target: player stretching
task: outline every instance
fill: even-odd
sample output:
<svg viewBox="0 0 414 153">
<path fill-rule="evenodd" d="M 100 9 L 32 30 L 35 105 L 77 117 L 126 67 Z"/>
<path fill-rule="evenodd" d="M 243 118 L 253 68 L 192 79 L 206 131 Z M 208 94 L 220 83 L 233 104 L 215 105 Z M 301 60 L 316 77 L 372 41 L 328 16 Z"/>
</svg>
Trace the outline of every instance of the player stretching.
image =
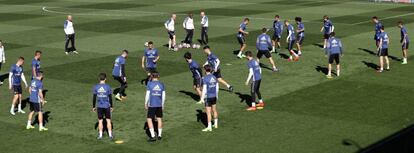
<svg viewBox="0 0 414 153">
<path fill-rule="evenodd" d="M 251 88 L 252 104 L 252 106 L 245 110 L 250 111 L 254 111 L 257 109 L 263 109 L 264 107 L 264 103 L 260 92 L 261 76 L 262 70 L 261 70 L 259 62 L 254 59 L 251 51 L 247 51 L 246 54 L 246 56 L 248 60 L 248 64 L 249 74 L 245 83 L 247 86 L 252 78 Z M 256 94 L 259 100 L 257 106 L 256 103 Z"/>
<path fill-rule="evenodd" d="M 35 127 L 31 125 L 34 113 L 38 113 L 39 131 L 47 131 L 48 129 L 43 126 L 43 117 L 42 108 L 45 102 L 44 100 L 43 91 L 43 85 L 42 81 L 43 77 L 43 73 L 39 71 L 36 76 L 31 82 L 31 85 L 29 89 L 30 97 L 29 99 L 30 103 L 30 112 L 28 115 L 28 120 L 27 124 L 26 129 L 34 129 Z"/>
<path fill-rule="evenodd" d="M 151 73 L 156 71 L 157 63 L 160 58 L 158 54 L 158 51 L 154 46 L 152 41 L 150 41 L 149 43 L 148 41 L 148 46 L 145 50 L 144 52 L 144 56 L 142 58 L 141 62 L 141 66 L 147 73 L 147 77 L 145 81 L 145 85 L 147 85 L 148 81 L 150 81 L 150 79 Z"/>
<path fill-rule="evenodd" d="M 332 65 L 335 60 L 337 72 L 337 76 L 340 76 L 340 57 L 343 56 L 343 49 L 342 44 L 340 39 L 336 38 L 335 37 L 335 32 L 332 32 L 330 37 L 327 42 L 326 54 L 329 59 L 328 71 L 327 78 L 330 79 L 332 78 L 331 72 L 332 70 Z"/>
<path fill-rule="evenodd" d="M 42 52 L 38 50 L 36 51 L 35 52 L 35 56 L 32 61 L 31 65 L 32 69 L 32 78 L 31 78 L 32 80 L 36 78 L 37 78 L 37 73 L 41 72 L 40 71 L 40 59 Z"/>
<path fill-rule="evenodd" d="M 262 30 L 262 34 L 257 37 L 256 45 L 257 51 L 258 49 L 257 58 L 260 59 L 261 59 L 263 55 L 267 58 L 268 58 L 270 62 L 272 65 L 272 70 L 273 72 L 277 72 L 278 70 L 276 67 L 271 55 L 270 51 L 271 47 L 271 40 L 270 36 L 266 34 L 267 30 L 268 29 L 264 28 Z"/>
<path fill-rule="evenodd" d="M 402 43 L 403 61 L 402 64 L 407 64 L 407 60 L 408 56 L 407 54 L 409 46 L 409 39 L 408 35 L 407 30 L 402 21 L 399 21 L 398 24 L 398 26 L 401 30 L 401 38 L 400 42 Z"/>
<path fill-rule="evenodd" d="M 203 50 L 207 55 L 207 60 L 205 64 L 202 66 L 209 65 L 211 66 L 213 75 L 216 77 L 219 82 L 227 87 L 230 92 L 233 92 L 233 87 L 229 84 L 222 78 L 220 66 L 220 61 L 211 51 L 209 46 L 204 46 Z"/>
<path fill-rule="evenodd" d="M 167 31 L 169 36 L 168 49 L 170 50 L 174 50 L 174 49 L 176 45 L 176 41 L 175 28 L 175 24 L 176 14 L 172 14 L 170 19 L 166 21 L 164 25 Z"/>
<path fill-rule="evenodd" d="M 212 119 L 211 118 L 213 112 L 214 122 L 214 127 L 218 129 L 218 114 L 216 105 L 218 98 L 219 86 L 217 80 L 217 78 L 212 74 L 213 70 L 213 68 L 209 65 L 205 65 L 204 67 L 206 74 L 207 75 L 203 77 L 203 86 L 202 95 L 201 99 L 205 102 L 205 106 L 207 117 L 207 121 L 208 125 L 207 128 L 206 128 L 201 131 L 206 132 L 210 132 L 212 131 L 212 127 L 211 123 Z"/>
<path fill-rule="evenodd" d="M 375 24 L 375 32 L 374 39 L 376 42 L 376 46 L 377 48 L 380 47 L 379 44 L 380 42 L 381 28 L 383 25 L 379 20 L 377 16 L 376 16 L 372 17 L 373 24 L 374 22 Z"/>
<path fill-rule="evenodd" d="M 334 31 L 334 27 L 331 21 L 330 21 L 328 16 L 326 15 L 324 15 L 323 18 L 323 25 L 320 31 L 324 33 L 324 44 L 323 48 L 326 48 L 327 40 L 329 39 L 330 35 L 330 33 Z"/>
<path fill-rule="evenodd" d="M 99 84 L 95 85 L 93 89 L 93 99 L 92 104 L 93 108 L 92 110 L 93 112 L 97 112 L 98 116 L 98 122 L 99 134 L 97 138 L 99 140 L 101 140 L 103 136 L 103 120 L 105 117 L 108 133 L 110 140 L 113 140 L 112 130 L 111 115 L 113 111 L 112 91 L 110 86 L 106 84 L 106 74 L 104 73 L 100 73 L 99 76 Z"/>
<path fill-rule="evenodd" d="M 290 52 L 290 56 L 288 60 L 289 61 L 297 61 L 299 60 L 299 56 L 297 55 L 293 49 L 293 45 L 295 44 L 296 40 L 295 32 L 294 27 L 290 24 L 288 20 L 285 20 L 285 26 L 287 27 L 288 35 L 286 39 L 286 41 L 288 44 L 288 51 Z M 296 57 L 293 59 L 292 55 Z"/>
<path fill-rule="evenodd" d="M 120 101 L 121 101 L 126 98 L 125 90 L 127 87 L 127 82 L 126 78 L 125 69 L 126 59 L 128 55 L 128 51 L 127 50 L 123 50 L 121 55 L 116 58 L 114 64 L 113 70 L 112 73 L 114 80 L 118 81 L 120 84 L 119 92 L 116 94 L 115 98 Z"/>
<path fill-rule="evenodd" d="M 26 89 L 28 86 L 23 72 L 23 68 L 22 66 L 24 63 L 24 59 L 23 57 L 19 57 L 17 63 L 11 67 L 9 74 L 9 89 L 14 91 L 13 92 L 14 96 L 12 101 L 12 105 L 10 111 L 11 115 L 15 115 L 15 111 L 14 113 L 16 103 L 18 103 L 18 112 L 21 113 L 26 113 L 21 109 L 22 97 L 22 90 L 21 83 L 23 80 L 23 84 L 24 82 Z"/>
<path fill-rule="evenodd" d="M 305 27 L 301 17 L 296 17 L 295 19 L 297 26 L 297 31 L 296 29 L 297 35 L 297 39 L 296 46 L 297 44 L 298 55 L 301 56 L 302 52 L 301 53 L 302 45 L 304 40 L 305 34 Z"/>
<path fill-rule="evenodd" d="M 202 79 L 202 71 L 198 64 L 195 60 L 192 59 L 192 56 L 190 52 L 186 52 L 184 55 L 185 60 L 188 62 L 190 71 L 192 72 L 193 82 L 193 86 L 198 95 L 201 97 L 202 91 L 201 93 Z M 200 102 L 199 100 L 198 104 L 202 104 L 202 100 L 200 98 Z"/>
<path fill-rule="evenodd" d="M 385 57 L 386 65 L 386 70 L 389 71 L 390 69 L 388 54 L 388 48 L 390 41 L 388 34 L 385 32 L 384 31 L 384 27 L 383 25 L 380 29 L 381 34 L 380 35 L 380 40 L 378 50 L 378 55 L 380 59 L 380 69 L 376 72 L 383 72 L 384 68 L 384 59 Z"/>
<path fill-rule="evenodd" d="M 148 83 L 145 99 L 145 109 L 148 110 L 147 115 L 147 119 L 148 127 L 150 131 L 151 137 L 148 141 L 156 141 L 155 137 L 155 133 L 153 125 L 153 119 L 156 118 L 158 123 L 158 140 L 162 140 L 162 120 L 165 101 L 166 95 L 164 84 L 159 81 L 159 73 L 157 72 L 153 72 L 151 78 L 152 76 L 152 81 Z"/>
<path fill-rule="evenodd" d="M 276 43 L 277 45 L 277 49 L 280 49 L 281 47 L 281 45 L 280 40 L 282 35 L 283 29 L 283 24 L 280 20 L 280 16 L 276 14 L 275 19 L 273 23 L 274 34 L 272 40 L 272 49 L 271 53 L 276 52 Z"/>
<path fill-rule="evenodd" d="M 238 30 L 237 39 L 241 47 L 239 52 L 237 56 L 239 58 L 243 58 L 245 55 L 243 53 L 244 50 L 247 46 L 245 37 L 250 33 L 246 31 L 247 27 L 247 24 L 248 26 L 250 20 L 248 19 L 250 18 L 245 18 L 243 22 L 240 25 Z"/>
</svg>

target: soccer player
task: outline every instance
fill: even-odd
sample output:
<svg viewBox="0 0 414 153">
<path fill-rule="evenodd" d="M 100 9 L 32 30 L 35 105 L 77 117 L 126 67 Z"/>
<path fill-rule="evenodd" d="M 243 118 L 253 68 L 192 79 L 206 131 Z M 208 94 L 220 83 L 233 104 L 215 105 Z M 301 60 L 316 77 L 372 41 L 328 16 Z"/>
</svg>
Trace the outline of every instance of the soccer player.
<svg viewBox="0 0 414 153">
<path fill-rule="evenodd" d="M 288 44 L 288 51 L 290 52 L 290 56 L 288 60 L 291 61 L 298 61 L 299 59 L 299 57 L 293 49 L 293 45 L 295 44 L 296 40 L 295 32 L 294 27 L 290 24 L 288 20 L 285 20 L 285 26 L 287 27 L 288 35 L 286 39 L 286 41 Z M 293 56 L 295 56 L 294 60 L 293 57 Z"/>
<path fill-rule="evenodd" d="M 175 27 L 175 24 L 176 14 L 172 14 L 170 19 L 166 21 L 164 25 L 167 30 L 169 36 L 168 49 L 173 51 L 176 45 Z"/>
<path fill-rule="evenodd" d="M 323 47 L 325 50 L 327 41 L 329 39 L 330 35 L 330 33 L 334 31 L 334 27 L 332 22 L 330 21 L 328 16 L 326 15 L 324 15 L 323 18 L 323 25 L 320 31 L 324 33 L 324 45 Z"/>
<path fill-rule="evenodd" d="M 65 54 L 67 55 L 71 52 L 78 54 L 77 50 L 76 52 L 75 41 L 75 32 L 72 20 L 72 16 L 70 15 L 68 15 L 67 18 L 64 23 L 64 31 L 66 35 L 65 50 Z M 71 45 L 71 48 L 68 47 L 70 41 Z"/>
<path fill-rule="evenodd" d="M 405 27 L 403 22 L 401 21 L 399 21 L 398 24 L 398 26 L 401 30 L 401 38 L 400 42 L 402 43 L 403 61 L 402 64 L 407 64 L 407 60 L 408 56 L 407 54 L 409 46 L 409 39 L 406 27 Z"/>
<path fill-rule="evenodd" d="M 206 74 L 207 75 L 203 77 L 203 86 L 202 95 L 201 99 L 205 102 L 205 106 L 207 117 L 207 121 L 208 125 L 207 128 L 206 128 L 201 131 L 206 132 L 210 132 L 212 131 L 212 127 L 211 123 L 212 119 L 212 114 L 213 112 L 214 122 L 214 126 L 217 130 L 218 126 L 218 114 L 216 104 L 218 99 L 219 85 L 216 77 L 212 73 L 214 72 L 213 67 L 209 65 L 205 65 L 204 67 Z"/>
<path fill-rule="evenodd" d="M 162 120 L 165 101 L 166 97 L 166 93 L 164 84 L 159 81 L 159 73 L 157 72 L 153 72 L 151 78 L 152 76 L 152 81 L 148 83 L 147 88 L 145 99 L 145 104 L 144 106 L 147 111 L 147 120 L 148 126 L 151 136 L 149 139 L 150 142 L 155 141 L 156 141 L 155 133 L 153 123 L 153 119 L 156 118 L 158 123 L 158 140 L 162 140 Z"/>
<path fill-rule="evenodd" d="M 116 94 L 115 98 L 120 101 L 121 101 L 126 98 L 125 90 L 127 87 L 127 83 L 125 69 L 126 59 L 128 55 L 128 50 L 123 50 L 121 55 L 116 58 L 114 64 L 112 73 L 114 80 L 118 81 L 120 84 L 119 92 Z"/>
<path fill-rule="evenodd" d="M 183 23 L 183 28 L 184 28 L 186 32 L 186 36 L 184 41 L 183 42 L 190 45 L 191 46 L 192 44 L 192 40 L 194 32 L 194 25 L 193 14 L 191 13 L 189 13 L 187 17 L 185 19 Z"/>
<path fill-rule="evenodd" d="M 250 33 L 246 31 L 247 27 L 247 24 L 248 26 L 250 20 L 249 18 L 245 18 L 243 22 L 240 24 L 237 36 L 238 41 L 241 47 L 239 52 L 237 56 L 237 57 L 241 58 L 245 57 L 244 56 L 243 52 L 244 50 L 247 46 L 245 37 Z"/>
<path fill-rule="evenodd" d="M 247 86 L 252 78 L 251 88 L 252 104 L 253 105 L 246 110 L 248 111 L 254 111 L 257 109 L 263 109 L 264 105 L 260 91 L 260 86 L 262 77 L 261 76 L 262 71 L 260 67 L 260 65 L 258 61 L 254 59 L 251 51 L 248 51 L 245 53 L 248 60 L 248 64 L 249 74 L 245 83 Z M 256 103 L 256 94 L 259 100 L 257 106 Z"/>
<path fill-rule="evenodd" d="M 301 47 L 303 43 L 305 35 L 305 27 L 301 17 L 296 17 L 295 19 L 297 26 L 297 31 L 296 29 L 297 35 L 297 40 L 296 44 L 297 46 L 298 54 L 300 57 L 302 53 L 301 49 L 303 48 Z"/>
<path fill-rule="evenodd" d="M 4 65 L 6 63 L 5 54 L 4 48 L 2 40 L 0 40 L 0 71 L 3 63 Z M 3 85 L 3 81 L 1 79 L 0 81 L 0 85 Z"/>
<path fill-rule="evenodd" d="M 378 50 L 378 54 L 380 61 L 380 69 L 376 72 L 383 72 L 384 68 L 384 59 L 385 57 L 386 65 L 386 70 L 389 71 L 390 69 L 390 65 L 388 55 L 388 48 L 390 41 L 388 34 L 384 31 L 384 27 L 383 25 L 380 29 L 381 34 L 380 35 L 380 40 Z"/>
<path fill-rule="evenodd" d="M 41 72 L 40 71 L 40 59 L 42 52 L 38 50 L 36 51 L 35 52 L 35 56 L 32 60 L 31 66 L 32 68 L 32 78 L 30 79 L 35 80 L 33 79 L 37 78 L 37 73 Z"/>
<path fill-rule="evenodd" d="M 270 52 L 271 48 L 272 45 L 270 36 L 266 34 L 267 31 L 269 31 L 265 28 L 262 29 L 262 34 L 257 37 L 256 45 L 257 51 L 258 49 L 257 58 L 260 59 L 261 59 L 263 55 L 267 58 L 268 58 L 270 62 L 272 65 L 272 70 L 273 72 L 277 72 L 278 70 L 275 65 L 275 63 L 273 60 Z"/>
<path fill-rule="evenodd" d="M 207 45 L 208 43 L 208 25 L 209 27 L 208 17 L 206 16 L 204 11 L 200 11 L 202 12 L 200 14 L 202 18 L 201 21 L 201 44 Z"/>
<path fill-rule="evenodd" d="M 32 120 L 34 113 L 38 113 L 39 131 L 46 131 L 49 129 L 43 126 L 43 115 L 42 110 L 43 106 L 45 103 L 43 93 L 43 85 L 42 81 L 43 77 L 43 73 L 39 71 L 36 76 L 31 82 L 31 84 L 29 88 L 30 98 L 29 97 L 30 107 L 30 112 L 28 115 L 28 120 L 27 124 L 26 129 L 34 129 L 34 126 L 32 126 Z"/>
<path fill-rule="evenodd" d="M 280 41 L 283 31 L 283 24 L 280 20 L 280 16 L 276 14 L 275 19 L 273 23 L 274 34 L 272 40 L 272 49 L 271 53 L 276 52 L 276 45 L 277 43 L 277 48 L 280 49 L 281 45 Z"/>
<path fill-rule="evenodd" d="M 184 55 L 185 60 L 188 62 L 190 71 L 192 72 L 193 82 L 193 86 L 198 95 L 201 97 L 202 91 L 201 93 L 202 79 L 202 71 L 198 64 L 195 60 L 192 59 L 192 54 L 190 52 L 186 52 Z M 202 104 L 202 100 L 200 98 L 200 102 L 199 100 L 198 104 Z"/>
<path fill-rule="evenodd" d="M 93 97 L 92 106 L 93 106 L 92 110 L 93 112 L 97 112 L 98 120 L 98 125 L 99 133 L 97 139 L 101 140 L 103 136 L 103 119 L 105 118 L 107 125 L 108 133 L 110 140 L 113 140 L 112 130 L 111 115 L 113 111 L 112 91 L 110 86 L 106 84 L 106 73 L 100 73 L 99 76 L 99 84 L 95 85 L 92 92 L 93 92 Z"/>
<path fill-rule="evenodd" d="M 379 47 L 380 39 L 381 32 L 381 28 L 383 25 L 379 20 L 377 16 L 373 16 L 372 19 L 372 21 L 375 25 L 375 31 L 374 40 L 376 41 L 376 45 L 377 49 Z"/>
<path fill-rule="evenodd" d="M 335 37 L 335 32 L 330 33 L 330 37 L 327 42 L 326 55 L 328 58 L 329 56 L 329 61 L 327 78 L 330 79 L 332 78 L 331 72 L 332 70 L 332 65 L 335 60 L 337 73 L 337 76 L 340 76 L 340 57 L 343 56 L 343 49 L 342 44 L 340 39 L 336 38 Z"/>
<path fill-rule="evenodd" d="M 152 41 L 151 41 L 149 42 L 148 43 L 148 47 L 145 49 L 144 54 L 141 61 L 141 65 L 143 69 L 147 72 L 147 77 L 145 81 L 145 85 L 147 85 L 148 81 L 150 81 L 150 79 L 151 73 L 156 71 L 157 63 L 158 62 L 160 58 L 158 52 L 158 51 L 155 47 L 154 49 L 154 45 Z"/>
<path fill-rule="evenodd" d="M 204 46 L 204 48 L 203 49 L 205 54 L 207 54 L 207 59 L 206 63 L 202 66 L 209 65 L 210 65 L 212 69 L 212 71 L 211 71 L 215 77 L 216 77 L 219 82 L 227 87 L 230 92 L 233 92 L 233 87 L 229 84 L 222 78 L 220 66 L 220 61 L 217 56 L 212 53 L 209 46 Z"/>
<path fill-rule="evenodd" d="M 12 65 L 9 74 L 9 88 L 11 91 L 12 89 L 14 94 L 11 107 L 10 112 L 11 115 L 15 115 L 15 111 L 14 113 L 16 103 L 18 103 L 18 113 L 20 113 L 24 114 L 25 112 L 21 109 L 22 97 L 22 90 L 21 83 L 23 80 L 23 84 L 24 82 L 26 89 L 28 86 L 23 72 L 23 68 L 22 66 L 24 63 L 24 59 L 23 57 L 19 57 L 17 63 L 14 65 Z"/>
</svg>

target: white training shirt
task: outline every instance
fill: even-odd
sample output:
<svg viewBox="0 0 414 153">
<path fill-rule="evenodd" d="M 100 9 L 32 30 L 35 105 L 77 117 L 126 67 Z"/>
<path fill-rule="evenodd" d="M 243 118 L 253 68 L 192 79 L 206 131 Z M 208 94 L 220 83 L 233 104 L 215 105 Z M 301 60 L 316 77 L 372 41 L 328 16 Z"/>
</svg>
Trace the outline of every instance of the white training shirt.
<svg viewBox="0 0 414 153">
<path fill-rule="evenodd" d="M 175 31 L 175 22 L 171 17 L 170 19 L 166 21 L 164 25 L 167 30 L 170 31 Z"/>
<path fill-rule="evenodd" d="M 193 18 L 187 17 L 186 17 L 183 23 L 183 27 L 186 29 L 191 30 L 195 29 L 194 28 Z"/>
<path fill-rule="evenodd" d="M 74 34 L 75 33 L 72 21 L 66 20 L 64 23 L 64 30 L 66 35 Z"/>
<path fill-rule="evenodd" d="M 0 63 L 1 63 L 5 61 L 5 57 L 4 46 L 0 46 Z"/>
<path fill-rule="evenodd" d="M 201 24 L 202 27 L 208 27 L 209 25 L 208 18 L 209 17 L 206 16 L 202 17 Z"/>
</svg>

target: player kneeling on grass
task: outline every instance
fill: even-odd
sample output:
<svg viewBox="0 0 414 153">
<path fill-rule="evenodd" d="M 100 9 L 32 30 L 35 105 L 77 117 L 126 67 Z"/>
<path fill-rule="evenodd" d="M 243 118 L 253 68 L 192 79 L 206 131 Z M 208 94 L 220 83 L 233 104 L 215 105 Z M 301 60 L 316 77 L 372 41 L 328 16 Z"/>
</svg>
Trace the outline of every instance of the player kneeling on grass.
<svg viewBox="0 0 414 153">
<path fill-rule="evenodd" d="M 13 95 L 12 105 L 10 110 L 10 114 L 15 115 L 15 106 L 17 102 L 18 104 L 18 113 L 22 113 L 22 114 L 26 113 L 22 110 L 21 106 L 22 100 L 22 90 L 21 83 L 23 80 L 23 84 L 24 82 L 26 88 L 28 87 L 23 71 L 24 58 L 23 57 L 19 57 L 17 63 L 11 67 L 9 74 L 9 89 L 14 91 L 13 92 L 14 96 Z"/>
<path fill-rule="evenodd" d="M 208 127 L 202 130 L 204 132 L 208 132 L 212 131 L 211 118 L 212 113 L 213 111 L 214 121 L 214 127 L 218 129 L 218 114 L 216 104 L 218 99 L 219 85 L 216 77 L 212 74 L 213 70 L 211 66 L 209 65 L 205 65 L 204 67 L 206 74 L 207 75 L 203 77 L 203 86 L 202 95 L 201 99 L 205 102 L 205 108 L 206 110 Z"/>
<path fill-rule="evenodd" d="M 40 70 L 32 81 L 29 89 L 30 97 L 29 99 L 30 103 L 30 112 L 28 115 L 28 120 L 27 124 L 26 129 L 32 129 L 35 127 L 31 125 L 32 121 L 32 118 L 34 114 L 34 113 L 38 113 L 39 131 L 47 131 L 48 129 L 43 126 L 43 116 L 42 109 L 45 102 L 43 94 L 43 85 L 42 81 L 43 77 L 43 74 Z"/>
<path fill-rule="evenodd" d="M 402 64 L 407 64 L 407 62 L 408 54 L 407 54 L 409 46 L 409 39 L 406 27 L 404 26 L 402 21 L 399 21 L 398 24 L 398 26 L 401 30 L 401 38 L 400 42 L 402 43 L 403 61 Z"/>
<path fill-rule="evenodd" d="M 379 38 L 380 40 L 378 50 L 378 54 L 380 62 L 380 69 L 376 72 L 383 72 L 384 68 L 384 59 L 385 57 L 386 65 L 386 70 L 389 71 L 390 69 L 390 65 L 388 55 L 388 48 L 390 40 L 388 35 L 384 30 L 384 26 L 382 26 L 381 29 L 381 33 Z"/>
<path fill-rule="evenodd" d="M 249 73 L 248 77 L 245 83 L 247 86 L 252 78 L 251 88 L 252 104 L 253 105 L 246 110 L 248 111 L 254 111 L 257 109 L 263 109 L 264 105 L 260 91 L 261 77 L 262 70 L 261 70 L 259 62 L 253 58 L 253 55 L 251 51 L 248 51 L 244 54 L 246 54 L 246 58 L 248 59 L 248 63 Z M 259 100 L 259 102 L 256 106 L 256 94 Z"/>
<path fill-rule="evenodd" d="M 158 123 L 158 140 L 161 140 L 162 136 L 162 120 L 165 101 L 166 95 L 164 84 L 159 81 L 159 73 L 157 72 L 152 72 L 151 75 L 152 81 L 148 83 L 147 88 L 145 99 L 145 106 L 144 106 L 147 111 L 147 120 L 148 126 L 151 136 L 148 141 L 153 142 L 151 141 L 156 141 L 155 132 L 154 130 L 153 119 L 156 118 Z"/>
<path fill-rule="evenodd" d="M 342 44 L 340 39 L 336 38 L 335 37 L 335 32 L 331 32 L 333 33 L 330 33 L 330 37 L 327 41 L 326 52 L 326 54 L 329 59 L 328 71 L 327 78 L 332 78 L 331 72 L 332 70 L 332 65 L 335 60 L 337 71 L 336 75 L 339 76 L 340 74 L 340 57 L 343 56 L 343 49 Z"/>
<path fill-rule="evenodd" d="M 106 120 L 109 138 L 113 140 L 112 130 L 111 115 L 113 109 L 112 94 L 111 87 L 105 83 L 106 81 L 106 74 L 104 73 L 100 73 L 99 76 L 99 84 L 95 85 L 93 89 L 93 107 L 92 112 L 97 112 L 98 116 L 98 122 L 99 134 L 97 138 L 99 140 L 101 140 L 103 136 L 103 119 L 105 118 Z M 97 108 L 96 106 L 97 103 Z"/>
<path fill-rule="evenodd" d="M 266 34 L 267 31 L 269 31 L 265 28 L 262 29 L 262 34 L 257 37 L 256 45 L 257 51 L 258 49 L 257 57 L 258 59 L 262 58 L 263 54 L 267 59 L 268 57 L 269 61 L 272 65 L 272 70 L 273 72 L 277 72 L 278 70 L 276 67 L 271 55 L 270 50 L 272 49 L 272 45 L 270 36 Z"/>
<path fill-rule="evenodd" d="M 195 60 L 192 59 L 192 56 L 190 52 L 186 52 L 184 55 L 185 60 L 188 62 L 190 71 L 192 72 L 193 82 L 193 86 L 199 96 L 201 97 L 202 93 L 201 91 L 202 81 L 202 71 L 198 64 Z M 201 98 L 200 101 L 196 104 L 202 104 Z"/>
</svg>

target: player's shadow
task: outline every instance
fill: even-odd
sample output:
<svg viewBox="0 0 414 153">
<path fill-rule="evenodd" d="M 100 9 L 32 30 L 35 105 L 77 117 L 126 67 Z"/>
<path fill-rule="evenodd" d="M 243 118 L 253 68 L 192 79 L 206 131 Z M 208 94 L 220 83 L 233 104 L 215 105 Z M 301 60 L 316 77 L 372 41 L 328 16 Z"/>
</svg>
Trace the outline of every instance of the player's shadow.
<svg viewBox="0 0 414 153">
<path fill-rule="evenodd" d="M 115 95 L 119 93 L 120 89 L 121 88 L 115 88 L 113 91 L 113 95 Z M 127 96 L 126 92 L 124 95 L 121 96 Z"/>
<path fill-rule="evenodd" d="M 373 51 L 368 49 L 362 48 L 358 48 L 358 49 L 367 53 L 371 55 L 377 56 L 376 55 L 378 54 Z"/>
<path fill-rule="evenodd" d="M 0 82 L 4 82 L 5 79 L 6 81 L 7 77 L 8 79 L 9 73 L 4 74 L 0 75 Z"/>
<path fill-rule="evenodd" d="M 279 56 L 284 59 L 288 59 L 289 57 L 290 56 L 284 53 L 279 53 Z"/>
<path fill-rule="evenodd" d="M 43 114 L 43 125 L 46 126 L 46 124 L 50 123 L 49 122 L 51 111 L 45 111 L 47 112 L 42 112 Z M 32 125 L 34 125 L 39 124 L 38 115 L 38 113 L 35 117 L 34 115 L 34 122 L 33 120 Z"/>
<path fill-rule="evenodd" d="M 371 62 L 363 61 L 361 62 L 364 63 L 366 66 L 375 70 L 377 70 L 379 66 L 376 64 Z"/>
<path fill-rule="evenodd" d="M 103 119 L 103 132 L 108 132 L 107 126 L 107 122 L 106 119 Z M 95 131 L 96 130 L 100 130 L 98 129 L 99 121 L 97 121 L 94 126 Z M 111 126 L 112 130 L 114 126 L 114 122 L 111 120 L 112 125 Z"/>
<path fill-rule="evenodd" d="M 251 106 L 252 104 L 252 96 L 248 94 L 244 94 L 239 92 L 234 93 L 239 96 L 240 100 L 240 103 L 244 103 L 243 102 L 248 106 Z"/>
<path fill-rule="evenodd" d="M 271 70 L 273 69 L 268 66 L 262 63 L 259 63 L 260 67 L 266 69 Z"/>
<path fill-rule="evenodd" d="M 323 45 L 317 43 L 313 43 L 315 44 L 311 44 L 313 45 L 320 48 L 323 48 Z"/>
<path fill-rule="evenodd" d="M 327 75 L 329 70 L 328 69 L 327 67 L 317 66 L 316 66 L 315 70 L 318 72 L 320 72 L 326 75 Z"/>
<path fill-rule="evenodd" d="M 197 109 L 196 112 L 197 112 L 196 116 L 197 118 L 197 122 L 201 122 L 206 128 L 208 126 L 207 115 L 207 114 L 200 109 Z"/>
<path fill-rule="evenodd" d="M 169 44 L 163 44 L 165 45 L 161 45 L 165 47 L 169 47 Z"/>
<path fill-rule="evenodd" d="M 146 121 L 144 124 L 143 130 L 145 130 L 146 135 L 147 133 L 148 138 L 152 137 L 151 136 L 150 130 L 149 129 L 148 124 Z M 153 127 L 156 134 L 158 131 L 158 123 L 155 118 L 154 120 L 153 118 L 152 123 L 153 121 Z"/>
<path fill-rule="evenodd" d="M 198 101 L 200 99 L 199 95 L 196 94 L 191 92 L 180 90 L 179 92 L 191 97 L 193 100 Z"/>
<path fill-rule="evenodd" d="M 21 106 L 22 109 L 24 109 L 28 106 L 30 101 L 29 96 L 28 98 L 22 99 Z"/>
<path fill-rule="evenodd" d="M 237 54 L 241 51 L 239 50 L 234 50 L 233 53 L 235 55 L 239 55 Z"/>
</svg>

